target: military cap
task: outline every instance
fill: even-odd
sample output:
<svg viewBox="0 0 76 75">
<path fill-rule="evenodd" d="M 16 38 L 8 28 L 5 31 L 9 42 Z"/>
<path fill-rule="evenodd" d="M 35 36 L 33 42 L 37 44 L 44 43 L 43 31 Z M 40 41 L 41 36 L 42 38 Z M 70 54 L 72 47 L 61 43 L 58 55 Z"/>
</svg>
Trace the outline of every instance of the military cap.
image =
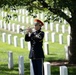
<svg viewBox="0 0 76 75">
<path fill-rule="evenodd" d="M 37 19 L 36 19 L 34 21 L 35 23 L 39 23 L 42 27 L 44 24 L 41 20 Z"/>
</svg>

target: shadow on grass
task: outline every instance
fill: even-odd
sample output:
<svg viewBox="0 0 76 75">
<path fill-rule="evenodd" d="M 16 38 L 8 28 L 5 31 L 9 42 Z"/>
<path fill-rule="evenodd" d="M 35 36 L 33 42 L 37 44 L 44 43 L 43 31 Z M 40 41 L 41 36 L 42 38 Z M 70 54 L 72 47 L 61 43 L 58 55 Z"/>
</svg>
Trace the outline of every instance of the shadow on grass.
<svg viewBox="0 0 76 75">
<path fill-rule="evenodd" d="M 13 69 L 8 69 L 8 65 L 6 64 L 1 65 L 0 63 L 0 75 L 19 75 L 18 64 L 15 64 Z M 29 75 L 30 75 L 30 68 L 29 70 L 30 66 L 29 63 L 24 63 L 24 74 Z"/>
<path fill-rule="evenodd" d="M 8 65 L 6 64 L 0 64 L 0 75 L 19 75 L 18 64 L 15 64 L 13 69 L 9 70 L 11 69 L 8 69 Z M 61 66 L 51 66 L 51 70 L 50 68 L 51 72 L 51 75 L 60 75 L 59 72 L 60 74 L 59 67 Z M 68 68 L 68 75 L 76 75 L 76 66 L 67 66 Z M 30 75 L 30 63 L 24 63 L 24 74 L 26 75 Z M 48 57 L 44 60 L 46 60 L 50 62 L 57 61 L 63 61 L 61 59 L 57 60 L 57 58 L 55 57 Z"/>
<path fill-rule="evenodd" d="M 58 54 L 50 54 L 45 57 L 45 61 L 50 62 L 56 60 L 57 60 L 59 59 L 55 56 Z"/>
<path fill-rule="evenodd" d="M 59 69 L 60 71 L 59 66 L 51 66 L 51 75 L 60 75 L 60 72 Z M 68 67 L 68 75 L 76 75 L 76 67 Z"/>
<path fill-rule="evenodd" d="M 45 59 L 45 61 L 50 62 L 51 66 L 51 75 L 60 75 L 60 66 L 66 66 L 68 69 L 68 75 L 76 75 L 76 65 L 74 65 L 68 64 L 68 61 L 64 59 L 60 58 L 58 58 L 57 59 L 56 54 L 50 54 L 49 56 L 47 55 Z M 67 64 L 65 64 L 66 61 Z M 53 62 L 54 65 L 52 65 Z M 55 65 L 56 64 L 58 65 Z"/>
</svg>

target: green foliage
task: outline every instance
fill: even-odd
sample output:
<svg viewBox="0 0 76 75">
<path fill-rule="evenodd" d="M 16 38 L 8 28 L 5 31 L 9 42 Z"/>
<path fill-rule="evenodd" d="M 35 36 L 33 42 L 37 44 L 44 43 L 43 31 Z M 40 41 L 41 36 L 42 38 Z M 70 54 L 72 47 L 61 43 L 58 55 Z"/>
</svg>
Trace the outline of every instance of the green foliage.
<svg viewBox="0 0 76 75">
<path fill-rule="evenodd" d="M 75 13 L 76 5 L 76 1 L 72 0 L 2 0 L 1 4 L 0 2 L 1 6 L 2 8 L 3 6 L 4 11 L 8 13 L 7 16 L 4 17 L 5 20 L 7 20 L 5 21 L 9 23 L 9 21 L 12 17 L 17 18 L 17 15 L 19 14 L 15 14 L 15 13 L 11 15 L 10 12 L 10 10 L 14 10 L 14 11 L 18 9 L 19 8 L 24 8 L 28 10 L 29 14 L 27 15 L 30 15 L 34 17 L 35 18 L 38 16 L 36 14 L 41 12 L 45 12 L 45 17 L 44 22 L 47 22 L 45 21 L 50 22 L 50 20 L 59 21 L 60 19 L 61 23 L 64 18 L 70 25 L 72 21 L 76 18 Z M 69 14 L 64 13 L 65 8 L 66 9 L 69 11 L 70 15 L 69 17 Z M 75 17 L 74 18 L 74 19 L 71 18 Z M 10 19 L 9 17 L 10 15 Z"/>
<path fill-rule="evenodd" d="M 74 0 L 2 0 L 0 3 L 0 7 L 4 7 L 4 8 L 7 12 L 10 8 L 10 10 L 13 9 L 14 10 L 15 9 L 16 11 L 17 7 L 21 6 L 19 7 L 25 7 L 25 9 L 26 9 L 30 12 L 29 15 L 33 15 L 31 16 L 36 17 L 36 15 L 31 14 L 34 13 L 38 13 L 38 10 L 45 12 L 47 11 L 48 12 L 47 17 L 45 21 L 50 20 L 50 18 L 49 14 L 50 15 L 52 15 L 51 18 L 52 16 L 53 18 L 52 19 L 55 17 L 54 21 L 57 20 L 59 19 L 57 18 L 61 19 L 58 17 L 61 17 L 67 21 L 69 23 L 70 23 L 70 19 L 71 19 L 68 14 L 67 16 L 62 10 L 63 10 L 67 9 L 71 14 L 71 18 L 75 12 L 76 8 L 76 1 Z M 58 15 L 56 17 L 54 16 L 53 15 L 54 15 Z M 51 13 L 52 11 L 52 14 Z"/>
</svg>

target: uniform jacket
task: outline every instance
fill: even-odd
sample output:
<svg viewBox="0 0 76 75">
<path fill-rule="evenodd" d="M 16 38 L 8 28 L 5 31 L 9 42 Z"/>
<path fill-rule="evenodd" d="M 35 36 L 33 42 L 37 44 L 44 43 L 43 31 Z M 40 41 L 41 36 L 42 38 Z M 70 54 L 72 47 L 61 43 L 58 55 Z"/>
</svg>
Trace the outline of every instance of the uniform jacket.
<svg viewBox="0 0 76 75">
<path fill-rule="evenodd" d="M 44 54 L 42 46 L 43 46 L 43 44 L 44 32 L 40 30 L 36 31 L 32 33 L 31 33 L 30 37 L 29 34 L 26 34 L 25 36 L 25 40 L 26 42 L 30 41 L 31 47 L 30 51 L 29 56 L 30 59 L 37 58 L 44 58 Z"/>
</svg>

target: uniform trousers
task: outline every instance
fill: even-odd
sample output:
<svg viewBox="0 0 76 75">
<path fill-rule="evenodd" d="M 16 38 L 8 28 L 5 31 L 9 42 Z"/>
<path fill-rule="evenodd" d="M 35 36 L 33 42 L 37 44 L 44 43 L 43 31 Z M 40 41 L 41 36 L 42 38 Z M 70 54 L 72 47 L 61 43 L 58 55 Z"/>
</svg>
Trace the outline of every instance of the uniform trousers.
<svg viewBox="0 0 76 75">
<path fill-rule="evenodd" d="M 43 75 L 43 59 L 42 58 L 40 59 L 32 59 L 32 63 L 34 72 L 34 75 Z"/>
</svg>

